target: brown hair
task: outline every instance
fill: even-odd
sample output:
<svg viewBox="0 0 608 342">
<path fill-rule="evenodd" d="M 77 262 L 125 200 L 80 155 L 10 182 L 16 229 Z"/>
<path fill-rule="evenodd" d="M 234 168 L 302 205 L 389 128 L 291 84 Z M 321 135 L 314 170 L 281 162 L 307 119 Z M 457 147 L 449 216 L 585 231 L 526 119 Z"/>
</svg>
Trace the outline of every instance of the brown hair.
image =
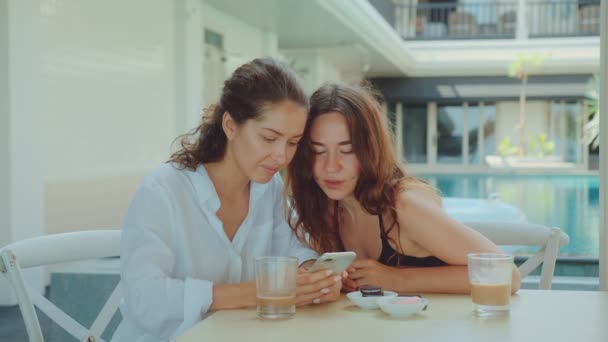
<svg viewBox="0 0 608 342">
<path fill-rule="evenodd" d="M 381 234 L 383 238 L 391 240 L 388 235 L 398 224 L 395 203 L 398 194 L 411 185 L 432 189 L 420 180 L 407 175 L 394 150 L 393 138 L 382 108 L 373 89 L 368 86 L 357 86 L 338 83 L 324 85 L 311 96 L 311 107 L 308 120 L 300 146 L 288 168 L 288 184 L 290 188 L 291 214 L 290 227 L 302 241 L 308 240 L 309 245 L 320 253 L 343 250 L 339 229 L 338 202 L 330 200 L 317 184 L 313 176 L 313 160 L 314 156 L 310 140 L 310 129 L 315 118 L 328 112 L 338 112 L 343 115 L 347 123 L 354 152 L 360 163 L 360 175 L 354 191 L 354 196 L 366 212 L 373 215 L 388 215 L 391 220 L 384 220 L 386 226 L 381 228 Z M 397 249 L 401 251 L 400 242 L 396 240 Z"/>
<path fill-rule="evenodd" d="M 221 98 L 217 104 L 211 106 L 204 111 L 200 125 L 191 132 L 178 137 L 176 140 L 180 140 L 181 149 L 172 154 L 168 162 L 173 162 L 182 167 L 194 170 L 199 164 L 220 161 L 224 156 L 227 144 L 227 138 L 222 126 L 222 116 L 227 111 L 235 122 L 242 124 L 248 120 L 259 118 L 266 106 L 286 100 L 308 107 L 308 100 L 299 79 L 293 70 L 285 63 L 272 58 L 258 58 L 237 68 L 228 80 L 224 82 Z"/>
</svg>

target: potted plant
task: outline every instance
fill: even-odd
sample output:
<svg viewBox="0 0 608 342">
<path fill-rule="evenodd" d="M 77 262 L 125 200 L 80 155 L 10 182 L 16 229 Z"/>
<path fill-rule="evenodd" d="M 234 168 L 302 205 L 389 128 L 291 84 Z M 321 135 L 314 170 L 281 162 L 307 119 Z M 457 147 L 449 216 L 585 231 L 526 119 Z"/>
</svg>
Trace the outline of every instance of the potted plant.
<svg viewBox="0 0 608 342">
<path fill-rule="evenodd" d="M 544 158 L 548 156 L 552 155 L 555 147 L 555 143 L 547 139 L 546 133 L 540 133 L 535 139 L 531 139 L 529 146 L 530 148 L 529 154 L 535 154 L 539 158 Z"/>
</svg>

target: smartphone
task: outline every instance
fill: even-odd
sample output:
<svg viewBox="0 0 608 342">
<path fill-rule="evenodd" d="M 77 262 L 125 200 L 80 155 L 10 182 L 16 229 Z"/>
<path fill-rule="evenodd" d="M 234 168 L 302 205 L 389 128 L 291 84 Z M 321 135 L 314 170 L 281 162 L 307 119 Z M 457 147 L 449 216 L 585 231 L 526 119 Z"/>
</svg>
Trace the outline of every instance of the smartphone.
<svg viewBox="0 0 608 342">
<path fill-rule="evenodd" d="M 356 253 L 351 251 L 341 252 L 325 253 L 316 259 L 315 263 L 307 270 L 310 272 L 316 272 L 316 271 L 329 269 L 332 270 L 333 274 L 339 275 L 349 266 L 356 257 Z"/>
</svg>

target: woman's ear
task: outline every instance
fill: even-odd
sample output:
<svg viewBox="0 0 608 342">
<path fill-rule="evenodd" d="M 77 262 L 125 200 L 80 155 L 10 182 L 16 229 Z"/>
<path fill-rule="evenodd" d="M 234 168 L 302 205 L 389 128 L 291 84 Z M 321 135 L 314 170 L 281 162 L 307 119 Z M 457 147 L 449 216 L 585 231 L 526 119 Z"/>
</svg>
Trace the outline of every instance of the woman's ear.
<svg viewBox="0 0 608 342">
<path fill-rule="evenodd" d="M 237 127 L 236 123 L 228 112 L 224 112 L 222 118 L 222 127 L 228 140 L 232 140 L 236 134 L 236 131 Z"/>
</svg>

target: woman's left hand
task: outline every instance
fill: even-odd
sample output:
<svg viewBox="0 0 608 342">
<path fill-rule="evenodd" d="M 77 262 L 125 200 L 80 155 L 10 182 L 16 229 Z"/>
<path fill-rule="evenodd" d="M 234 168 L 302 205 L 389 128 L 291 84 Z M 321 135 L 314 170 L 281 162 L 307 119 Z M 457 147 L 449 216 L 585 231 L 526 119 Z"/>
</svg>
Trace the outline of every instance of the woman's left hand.
<svg viewBox="0 0 608 342">
<path fill-rule="evenodd" d="M 351 266 L 349 266 L 343 274 L 342 285 L 342 292 L 347 293 L 355 291 L 359 290 L 358 289 L 358 287 L 354 280 L 350 279 L 350 274 L 354 272 L 356 270 Z"/>
<path fill-rule="evenodd" d="M 366 285 L 370 285 L 379 286 L 385 289 L 395 288 L 395 271 L 392 267 L 382 264 L 377 261 L 370 259 L 366 259 L 362 260 L 357 260 L 352 263 L 351 266 L 353 270 L 348 272 L 349 278 L 359 287 Z"/>
</svg>

